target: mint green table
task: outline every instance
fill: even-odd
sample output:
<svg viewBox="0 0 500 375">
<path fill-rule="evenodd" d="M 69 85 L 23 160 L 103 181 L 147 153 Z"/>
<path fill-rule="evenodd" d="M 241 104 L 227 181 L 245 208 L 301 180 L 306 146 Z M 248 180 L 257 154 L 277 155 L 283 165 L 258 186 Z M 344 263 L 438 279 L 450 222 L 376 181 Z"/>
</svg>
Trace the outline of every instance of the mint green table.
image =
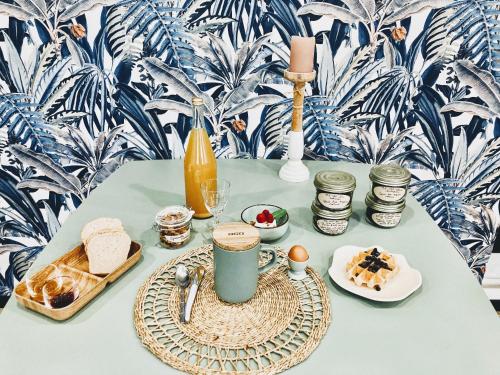
<svg viewBox="0 0 500 375">
<path fill-rule="evenodd" d="M 354 215 L 345 234 L 334 238 L 322 235 L 312 229 L 310 205 L 315 193 L 312 181 L 297 184 L 287 183 L 277 178 L 281 161 L 219 160 L 219 176 L 231 180 L 231 197 L 225 213 L 237 220 L 243 207 L 256 203 L 273 203 L 288 208 L 290 215 L 291 229 L 280 243 L 285 249 L 298 242 L 310 250 L 311 265 L 322 274 L 329 289 L 332 307 L 332 324 L 319 346 L 305 362 L 288 371 L 292 374 L 406 374 L 500 374 L 500 363 L 497 355 L 500 348 L 500 322 L 482 290 L 457 252 L 432 220 L 411 196 L 400 227 L 388 230 L 375 228 L 365 222 L 363 198 L 367 191 L 369 166 L 328 162 L 308 162 L 312 176 L 321 169 L 332 168 L 349 171 L 355 175 L 358 185 L 354 198 Z M 182 161 L 153 161 L 127 164 L 100 186 L 65 223 L 37 261 L 43 263 L 49 262 L 77 244 L 81 227 L 90 220 L 102 216 L 119 217 L 133 238 L 144 243 L 143 260 L 69 321 L 59 323 L 25 309 L 12 298 L 0 316 L 0 375 L 56 374 L 89 375 L 166 374 L 177 372 L 160 361 L 144 348 L 136 336 L 132 321 L 133 306 L 137 290 L 146 278 L 159 266 L 189 249 L 201 245 L 204 238 L 198 233 L 186 247 L 176 250 L 166 250 L 157 246 L 157 234 L 150 229 L 155 213 L 165 205 L 184 203 Z M 390 304 L 374 303 L 343 291 L 330 280 L 327 272 L 334 249 L 346 244 L 368 245 L 379 244 L 395 252 L 404 254 L 411 265 L 422 272 L 423 287 L 403 302 Z M 195 229 L 204 226 L 206 222 L 194 222 Z"/>
</svg>

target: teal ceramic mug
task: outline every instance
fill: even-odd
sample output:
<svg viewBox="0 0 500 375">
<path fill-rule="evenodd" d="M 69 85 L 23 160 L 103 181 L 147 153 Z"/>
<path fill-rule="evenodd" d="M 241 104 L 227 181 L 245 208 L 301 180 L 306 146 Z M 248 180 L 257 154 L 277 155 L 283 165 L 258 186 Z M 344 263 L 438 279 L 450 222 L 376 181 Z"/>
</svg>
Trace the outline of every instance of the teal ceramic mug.
<svg viewBox="0 0 500 375">
<path fill-rule="evenodd" d="M 259 274 L 266 272 L 274 266 L 276 262 L 276 252 L 271 248 L 262 246 L 260 240 L 259 231 L 254 227 L 244 223 L 224 223 L 219 225 L 214 229 L 213 236 L 214 273 L 215 283 L 215 291 L 218 297 L 222 300 L 229 303 L 241 303 L 250 300 L 256 292 Z M 260 254 L 264 252 L 270 254 L 270 260 L 266 265 L 259 267 Z"/>
</svg>

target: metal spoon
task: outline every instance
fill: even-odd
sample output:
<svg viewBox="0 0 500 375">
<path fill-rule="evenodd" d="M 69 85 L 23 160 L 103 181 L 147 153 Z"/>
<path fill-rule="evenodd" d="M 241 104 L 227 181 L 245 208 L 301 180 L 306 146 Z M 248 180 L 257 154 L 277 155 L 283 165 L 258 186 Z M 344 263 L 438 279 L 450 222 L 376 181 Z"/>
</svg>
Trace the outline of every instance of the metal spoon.
<svg viewBox="0 0 500 375">
<path fill-rule="evenodd" d="M 179 264 L 176 269 L 175 280 L 176 285 L 180 288 L 180 321 L 185 324 L 185 317 L 186 295 L 186 288 L 190 285 L 190 280 L 189 273 L 185 265 Z"/>
</svg>

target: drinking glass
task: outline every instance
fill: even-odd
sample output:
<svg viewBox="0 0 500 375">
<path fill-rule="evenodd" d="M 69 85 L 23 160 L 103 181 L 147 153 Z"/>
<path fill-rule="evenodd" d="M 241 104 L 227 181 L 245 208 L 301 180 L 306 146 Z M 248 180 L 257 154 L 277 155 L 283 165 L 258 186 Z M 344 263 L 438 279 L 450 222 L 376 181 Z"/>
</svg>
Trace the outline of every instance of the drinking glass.
<svg viewBox="0 0 500 375">
<path fill-rule="evenodd" d="M 229 198 L 230 186 L 229 181 L 222 179 L 209 179 L 202 182 L 201 186 L 201 190 L 205 205 L 207 209 L 214 217 L 213 224 L 214 228 L 220 221 L 220 216 L 224 210 L 227 204 Z"/>
<path fill-rule="evenodd" d="M 63 308 L 69 305 L 79 297 L 79 288 L 77 283 L 71 276 L 60 276 L 47 280 L 42 289 L 43 297 L 45 306 L 55 309 Z"/>
<path fill-rule="evenodd" d="M 60 270 L 56 265 L 52 264 L 44 264 L 46 265 L 35 266 L 37 267 L 32 266 L 26 273 L 26 284 L 28 293 L 33 300 L 43 304 L 44 302 L 42 290 L 47 280 L 60 276 Z"/>
</svg>

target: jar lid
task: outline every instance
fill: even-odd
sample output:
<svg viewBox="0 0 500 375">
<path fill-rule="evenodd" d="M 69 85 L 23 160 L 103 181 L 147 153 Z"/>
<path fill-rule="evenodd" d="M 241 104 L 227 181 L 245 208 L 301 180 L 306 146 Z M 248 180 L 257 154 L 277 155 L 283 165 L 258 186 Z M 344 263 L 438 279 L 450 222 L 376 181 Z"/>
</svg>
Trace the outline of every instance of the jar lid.
<svg viewBox="0 0 500 375">
<path fill-rule="evenodd" d="M 389 204 L 383 203 L 379 201 L 369 192 L 366 197 L 365 200 L 365 204 L 376 211 L 387 213 L 395 213 L 403 211 L 405 207 L 405 201 L 393 204 Z"/>
<path fill-rule="evenodd" d="M 172 206 L 168 206 L 158 212 L 155 218 L 155 224 L 157 228 L 165 227 L 180 226 L 190 221 L 194 212 L 184 206 L 178 205 L 174 205 Z"/>
<path fill-rule="evenodd" d="M 377 165 L 372 168 L 369 176 L 372 181 L 379 184 L 391 186 L 396 186 L 407 185 L 410 181 L 411 177 L 411 173 L 405 168 L 399 165 L 395 164 L 383 164 L 381 165 Z"/>
<path fill-rule="evenodd" d="M 225 250 L 234 251 L 241 251 L 248 250 L 256 246 L 260 241 L 260 235 L 258 229 L 251 225 L 240 222 L 235 222 L 231 223 L 223 223 L 216 226 L 213 232 L 213 241 L 215 245 Z"/>
<path fill-rule="evenodd" d="M 315 175 L 314 184 L 318 189 L 334 193 L 343 193 L 350 192 L 354 190 L 356 186 L 356 182 L 355 178 L 352 174 L 345 172 L 341 171 L 329 170 L 325 170 L 319 172 Z"/>
<path fill-rule="evenodd" d="M 327 219 L 332 219 L 337 220 L 346 219 L 350 217 L 352 213 L 352 209 L 350 205 L 347 209 L 346 209 L 339 211 L 333 211 L 325 209 L 322 209 L 318 202 L 315 199 L 311 205 L 311 209 L 314 214 Z"/>
</svg>

